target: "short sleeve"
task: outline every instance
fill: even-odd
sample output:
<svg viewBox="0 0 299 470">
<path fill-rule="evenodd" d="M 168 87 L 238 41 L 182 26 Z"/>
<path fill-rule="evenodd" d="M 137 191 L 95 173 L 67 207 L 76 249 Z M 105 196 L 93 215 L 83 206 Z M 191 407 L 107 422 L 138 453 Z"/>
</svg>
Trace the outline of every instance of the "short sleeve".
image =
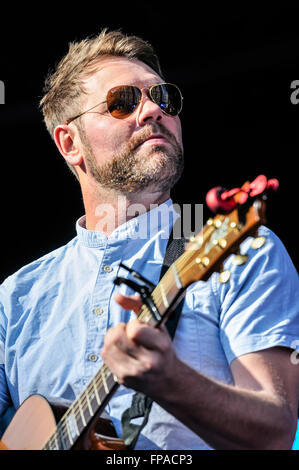
<svg viewBox="0 0 299 470">
<path fill-rule="evenodd" d="M 276 346 L 283 346 L 295 349 L 295 345 L 299 335 L 299 283 L 298 274 L 284 246 L 275 234 L 265 227 L 260 227 L 259 236 L 264 237 L 265 243 L 261 248 L 255 249 L 251 246 L 252 238 L 247 239 L 241 246 L 241 253 L 249 255 L 247 263 L 241 266 L 234 266 L 232 255 L 226 262 L 225 269 L 231 269 L 231 277 L 228 283 L 215 285 L 219 295 L 221 308 L 220 319 L 220 338 L 229 364 L 235 358 L 242 355 Z"/>
<path fill-rule="evenodd" d="M 3 294 L 4 290 L 2 285 L 0 288 L 0 416 L 4 414 L 7 409 L 11 404 L 11 400 L 7 384 L 6 376 L 5 371 L 5 347 L 6 329 L 7 323 L 3 303 L 4 303 Z"/>
</svg>

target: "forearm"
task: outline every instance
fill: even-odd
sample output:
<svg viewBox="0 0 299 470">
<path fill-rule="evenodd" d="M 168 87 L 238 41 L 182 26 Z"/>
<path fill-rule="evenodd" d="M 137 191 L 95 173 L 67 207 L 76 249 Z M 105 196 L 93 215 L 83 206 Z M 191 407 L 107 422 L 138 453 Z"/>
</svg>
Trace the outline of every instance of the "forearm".
<svg viewBox="0 0 299 470">
<path fill-rule="evenodd" d="M 292 444 L 291 433 L 287 431 L 292 424 L 290 409 L 277 398 L 265 392 L 242 389 L 221 383 L 202 375 L 178 360 L 175 376 L 167 377 L 167 393 L 162 396 L 153 397 L 156 402 L 197 434 L 213 448 L 218 449 L 269 449 L 290 448 Z"/>
<path fill-rule="evenodd" d="M 105 362 L 118 379 L 119 383 L 144 393 L 149 396 L 203 439 L 214 449 L 287 449 L 291 448 L 296 428 L 298 404 L 296 372 L 290 368 L 289 352 L 269 352 L 266 356 L 264 351 L 259 361 L 252 359 L 242 364 L 243 374 L 237 373 L 234 364 L 234 377 L 237 377 L 236 383 L 242 384 L 243 388 L 224 384 L 203 375 L 179 360 L 173 348 L 173 343 L 163 329 L 154 329 L 137 321 L 121 324 L 107 332 L 102 355 Z"/>
</svg>

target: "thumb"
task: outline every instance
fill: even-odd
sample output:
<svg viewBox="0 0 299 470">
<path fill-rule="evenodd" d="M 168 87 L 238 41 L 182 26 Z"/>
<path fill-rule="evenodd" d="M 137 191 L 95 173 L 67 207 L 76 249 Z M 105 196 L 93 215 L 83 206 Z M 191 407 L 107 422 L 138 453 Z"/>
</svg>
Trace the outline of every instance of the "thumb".
<svg viewBox="0 0 299 470">
<path fill-rule="evenodd" d="M 139 295 L 125 296 L 121 294 L 116 294 L 114 298 L 115 301 L 122 307 L 126 310 L 132 310 L 137 314 L 138 314 L 140 310 L 142 305 L 142 301 Z"/>
</svg>

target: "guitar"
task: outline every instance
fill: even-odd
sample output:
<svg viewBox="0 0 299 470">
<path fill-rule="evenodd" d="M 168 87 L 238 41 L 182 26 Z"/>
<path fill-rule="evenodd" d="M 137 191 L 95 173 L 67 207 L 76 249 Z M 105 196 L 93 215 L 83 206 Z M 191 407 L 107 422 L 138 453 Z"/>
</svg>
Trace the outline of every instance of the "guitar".
<svg viewBox="0 0 299 470">
<path fill-rule="evenodd" d="M 203 229 L 197 236 L 190 239 L 185 251 L 170 267 L 152 292 L 152 298 L 160 316 L 160 321 L 154 318 L 146 305 L 142 306 L 138 319 L 155 327 L 166 321 L 185 294 L 187 287 L 196 281 L 208 279 L 213 272 L 219 271 L 219 282 L 229 282 L 230 272 L 222 269 L 223 262 L 229 255 L 234 254 L 236 264 L 245 264 L 248 257 L 238 252 L 241 242 L 249 236 L 254 236 L 253 247 L 258 250 L 265 241 L 264 237 L 257 237 L 257 230 L 260 225 L 265 223 L 265 196 L 268 189 L 277 189 L 277 180 L 268 180 L 262 175 L 251 183 L 246 183 L 240 188 L 229 191 L 216 187 L 207 194 L 207 203 L 212 210 L 220 212 L 214 217 L 209 219 Z M 41 395 L 32 395 L 25 400 L 16 412 L 0 441 L 0 449 L 55 450 L 95 449 L 100 450 L 124 450 L 125 446 L 122 440 L 118 438 L 110 421 L 100 416 L 119 386 L 117 380 L 105 364 L 96 375 L 73 403 L 67 408 L 49 402 Z"/>
</svg>

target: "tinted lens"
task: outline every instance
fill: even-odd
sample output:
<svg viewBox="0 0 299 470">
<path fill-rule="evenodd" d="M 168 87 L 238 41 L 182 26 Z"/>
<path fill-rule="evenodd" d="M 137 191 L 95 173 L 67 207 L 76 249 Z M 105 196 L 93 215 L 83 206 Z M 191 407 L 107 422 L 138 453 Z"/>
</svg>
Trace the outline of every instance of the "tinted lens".
<svg viewBox="0 0 299 470">
<path fill-rule="evenodd" d="M 141 97 L 141 91 L 137 87 L 131 86 L 120 86 L 111 89 L 107 95 L 107 106 L 109 111 L 112 116 L 119 119 L 123 119 L 127 117 L 134 112 L 140 101 Z"/>
<path fill-rule="evenodd" d="M 160 84 L 154 86 L 150 88 L 150 95 L 153 101 L 160 107 L 162 111 L 169 115 L 174 116 L 180 113 L 182 106 L 182 98 L 179 88 L 172 84 Z"/>
</svg>

